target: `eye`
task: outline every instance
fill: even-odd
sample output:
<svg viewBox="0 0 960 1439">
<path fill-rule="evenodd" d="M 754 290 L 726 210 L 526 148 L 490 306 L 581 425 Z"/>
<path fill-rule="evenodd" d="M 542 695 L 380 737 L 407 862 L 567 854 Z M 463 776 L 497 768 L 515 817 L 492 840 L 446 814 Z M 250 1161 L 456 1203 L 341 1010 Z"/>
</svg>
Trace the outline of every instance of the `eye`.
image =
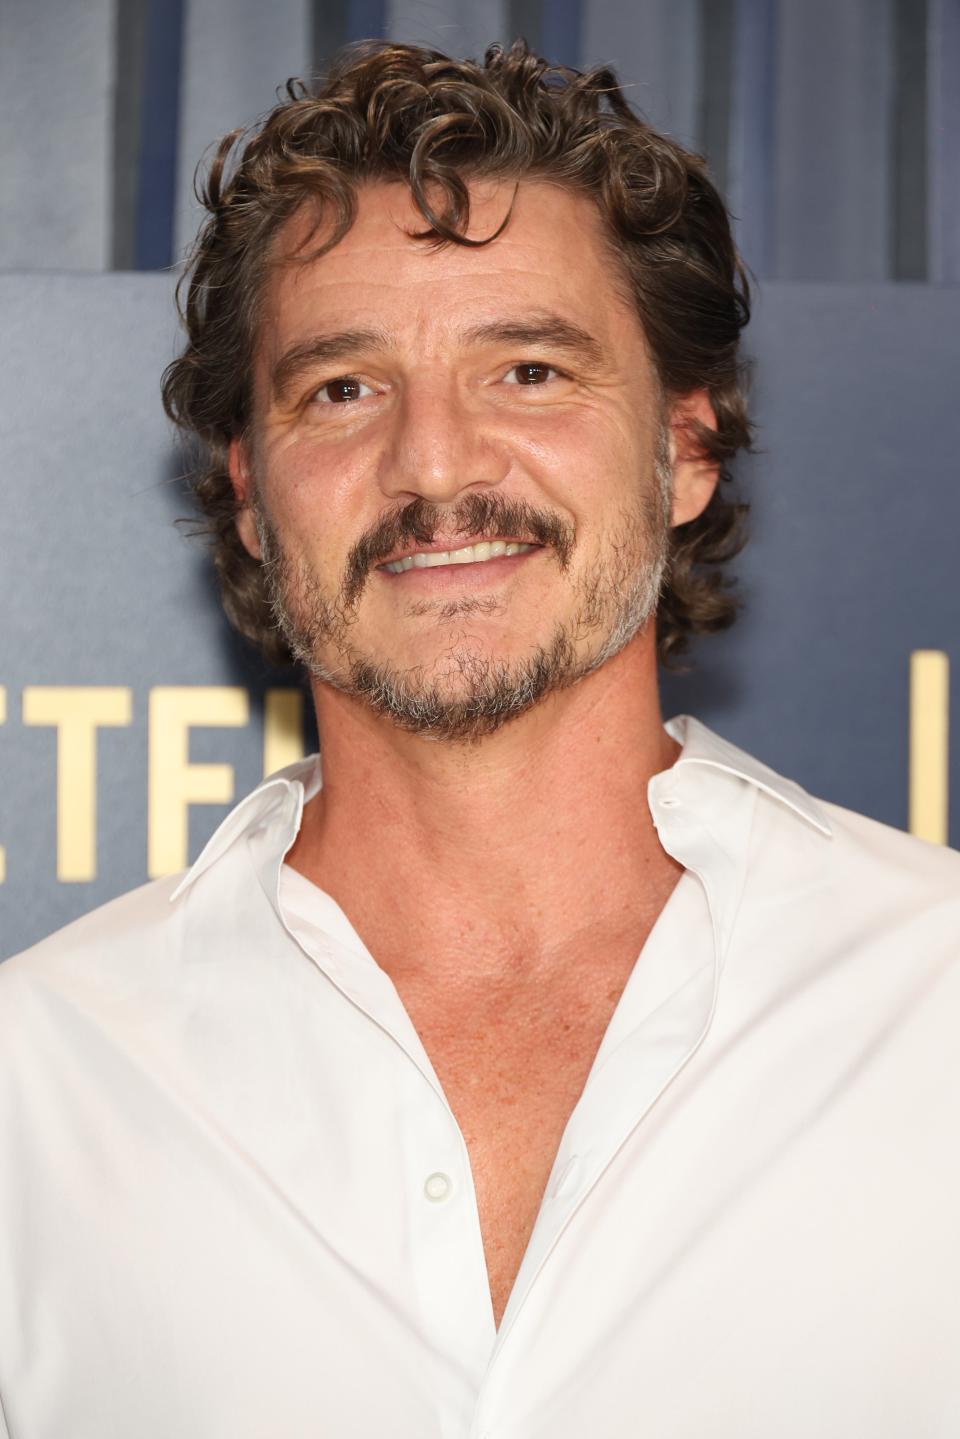
<svg viewBox="0 0 960 1439">
<path fill-rule="evenodd" d="M 374 393 L 370 387 L 355 377 L 345 376 L 326 382 L 312 396 L 313 401 L 322 404 L 345 404 L 356 401 Z"/>
<path fill-rule="evenodd" d="M 512 366 L 504 378 L 505 383 L 522 386 L 536 386 L 543 385 L 552 376 L 560 376 L 561 372 L 553 367 L 542 362 L 522 362 Z M 515 375 L 516 379 L 510 380 L 510 375 Z"/>
</svg>

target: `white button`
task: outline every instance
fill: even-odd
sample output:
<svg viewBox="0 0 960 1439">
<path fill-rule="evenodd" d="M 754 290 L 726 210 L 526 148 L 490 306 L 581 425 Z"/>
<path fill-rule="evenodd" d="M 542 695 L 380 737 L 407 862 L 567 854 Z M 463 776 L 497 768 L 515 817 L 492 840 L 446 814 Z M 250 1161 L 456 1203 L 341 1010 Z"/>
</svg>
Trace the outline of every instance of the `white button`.
<svg viewBox="0 0 960 1439">
<path fill-rule="evenodd" d="M 449 1196 L 452 1186 L 449 1176 L 441 1172 L 435 1172 L 428 1176 L 424 1185 L 424 1192 L 428 1200 L 435 1202 L 441 1202 Z"/>
<path fill-rule="evenodd" d="M 659 802 L 661 807 L 674 807 L 678 806 L 680 802 L 677 798 L 670 796 L 662 797 Z"/>
</svg>

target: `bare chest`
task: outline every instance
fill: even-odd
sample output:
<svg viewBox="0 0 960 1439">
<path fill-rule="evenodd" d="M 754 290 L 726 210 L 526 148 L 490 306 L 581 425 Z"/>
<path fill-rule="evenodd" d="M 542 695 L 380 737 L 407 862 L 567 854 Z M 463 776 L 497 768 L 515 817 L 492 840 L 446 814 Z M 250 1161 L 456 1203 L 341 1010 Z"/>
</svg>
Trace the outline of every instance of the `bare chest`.
<svg viewBox="0 0 960 1439">
<path fill-rule="evenodd" d="M 618 965 L 616 975 L 587 995 L 561 991 L 551 998 L 515 996 L 512 1002 L 462 1013 L 456 1008 L 441 1012 L 412 995 L 405 1000 L 462 1133 L 470 1160 L 495 1321 L 499 1324 L 531 1235 L 566 1124 L 580 1096 L 629 971 L 629 965 Z"/>
</svg>

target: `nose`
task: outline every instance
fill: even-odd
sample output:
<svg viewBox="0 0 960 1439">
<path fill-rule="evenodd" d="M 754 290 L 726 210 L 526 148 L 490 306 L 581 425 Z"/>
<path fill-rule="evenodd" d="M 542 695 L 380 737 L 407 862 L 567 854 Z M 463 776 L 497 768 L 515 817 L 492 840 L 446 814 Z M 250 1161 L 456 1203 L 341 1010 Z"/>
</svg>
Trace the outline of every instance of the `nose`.
<svg viewBox="0 0 960 1439">
<path fill-rule="evenodd" d="M 402 502 L 419 497 L 437 504 L 452 503 L 467 489 L 497 486 L 509 471 L 509 454 L 493 433 L 481 403 L 462 393 L 453 378 L 425 378 L 407 387 L 396 410 L 389 441 L 381 457 L 380 486 L 385 498 Z"/>
</svg>

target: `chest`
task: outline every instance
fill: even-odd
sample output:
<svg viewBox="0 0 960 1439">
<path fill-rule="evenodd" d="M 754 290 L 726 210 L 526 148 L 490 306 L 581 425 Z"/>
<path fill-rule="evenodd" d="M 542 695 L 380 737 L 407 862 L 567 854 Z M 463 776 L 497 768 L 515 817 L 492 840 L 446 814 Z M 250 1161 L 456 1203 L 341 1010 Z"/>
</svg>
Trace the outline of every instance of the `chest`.
<svg viewBox="0 0 960 1439">
<path fill-rule="evenodd" d="M 553 991 L 515 987 L 511 993 L 446 1004 L 415 990 L 402 995 L 463 1135 L 469 1155 L 494 1314 L 498 1326 L 529 1241 L 565 1127 L 578 1101 L 636 955 L 623 953 L 586 983 L 559 983 Z"/>
</svg>

